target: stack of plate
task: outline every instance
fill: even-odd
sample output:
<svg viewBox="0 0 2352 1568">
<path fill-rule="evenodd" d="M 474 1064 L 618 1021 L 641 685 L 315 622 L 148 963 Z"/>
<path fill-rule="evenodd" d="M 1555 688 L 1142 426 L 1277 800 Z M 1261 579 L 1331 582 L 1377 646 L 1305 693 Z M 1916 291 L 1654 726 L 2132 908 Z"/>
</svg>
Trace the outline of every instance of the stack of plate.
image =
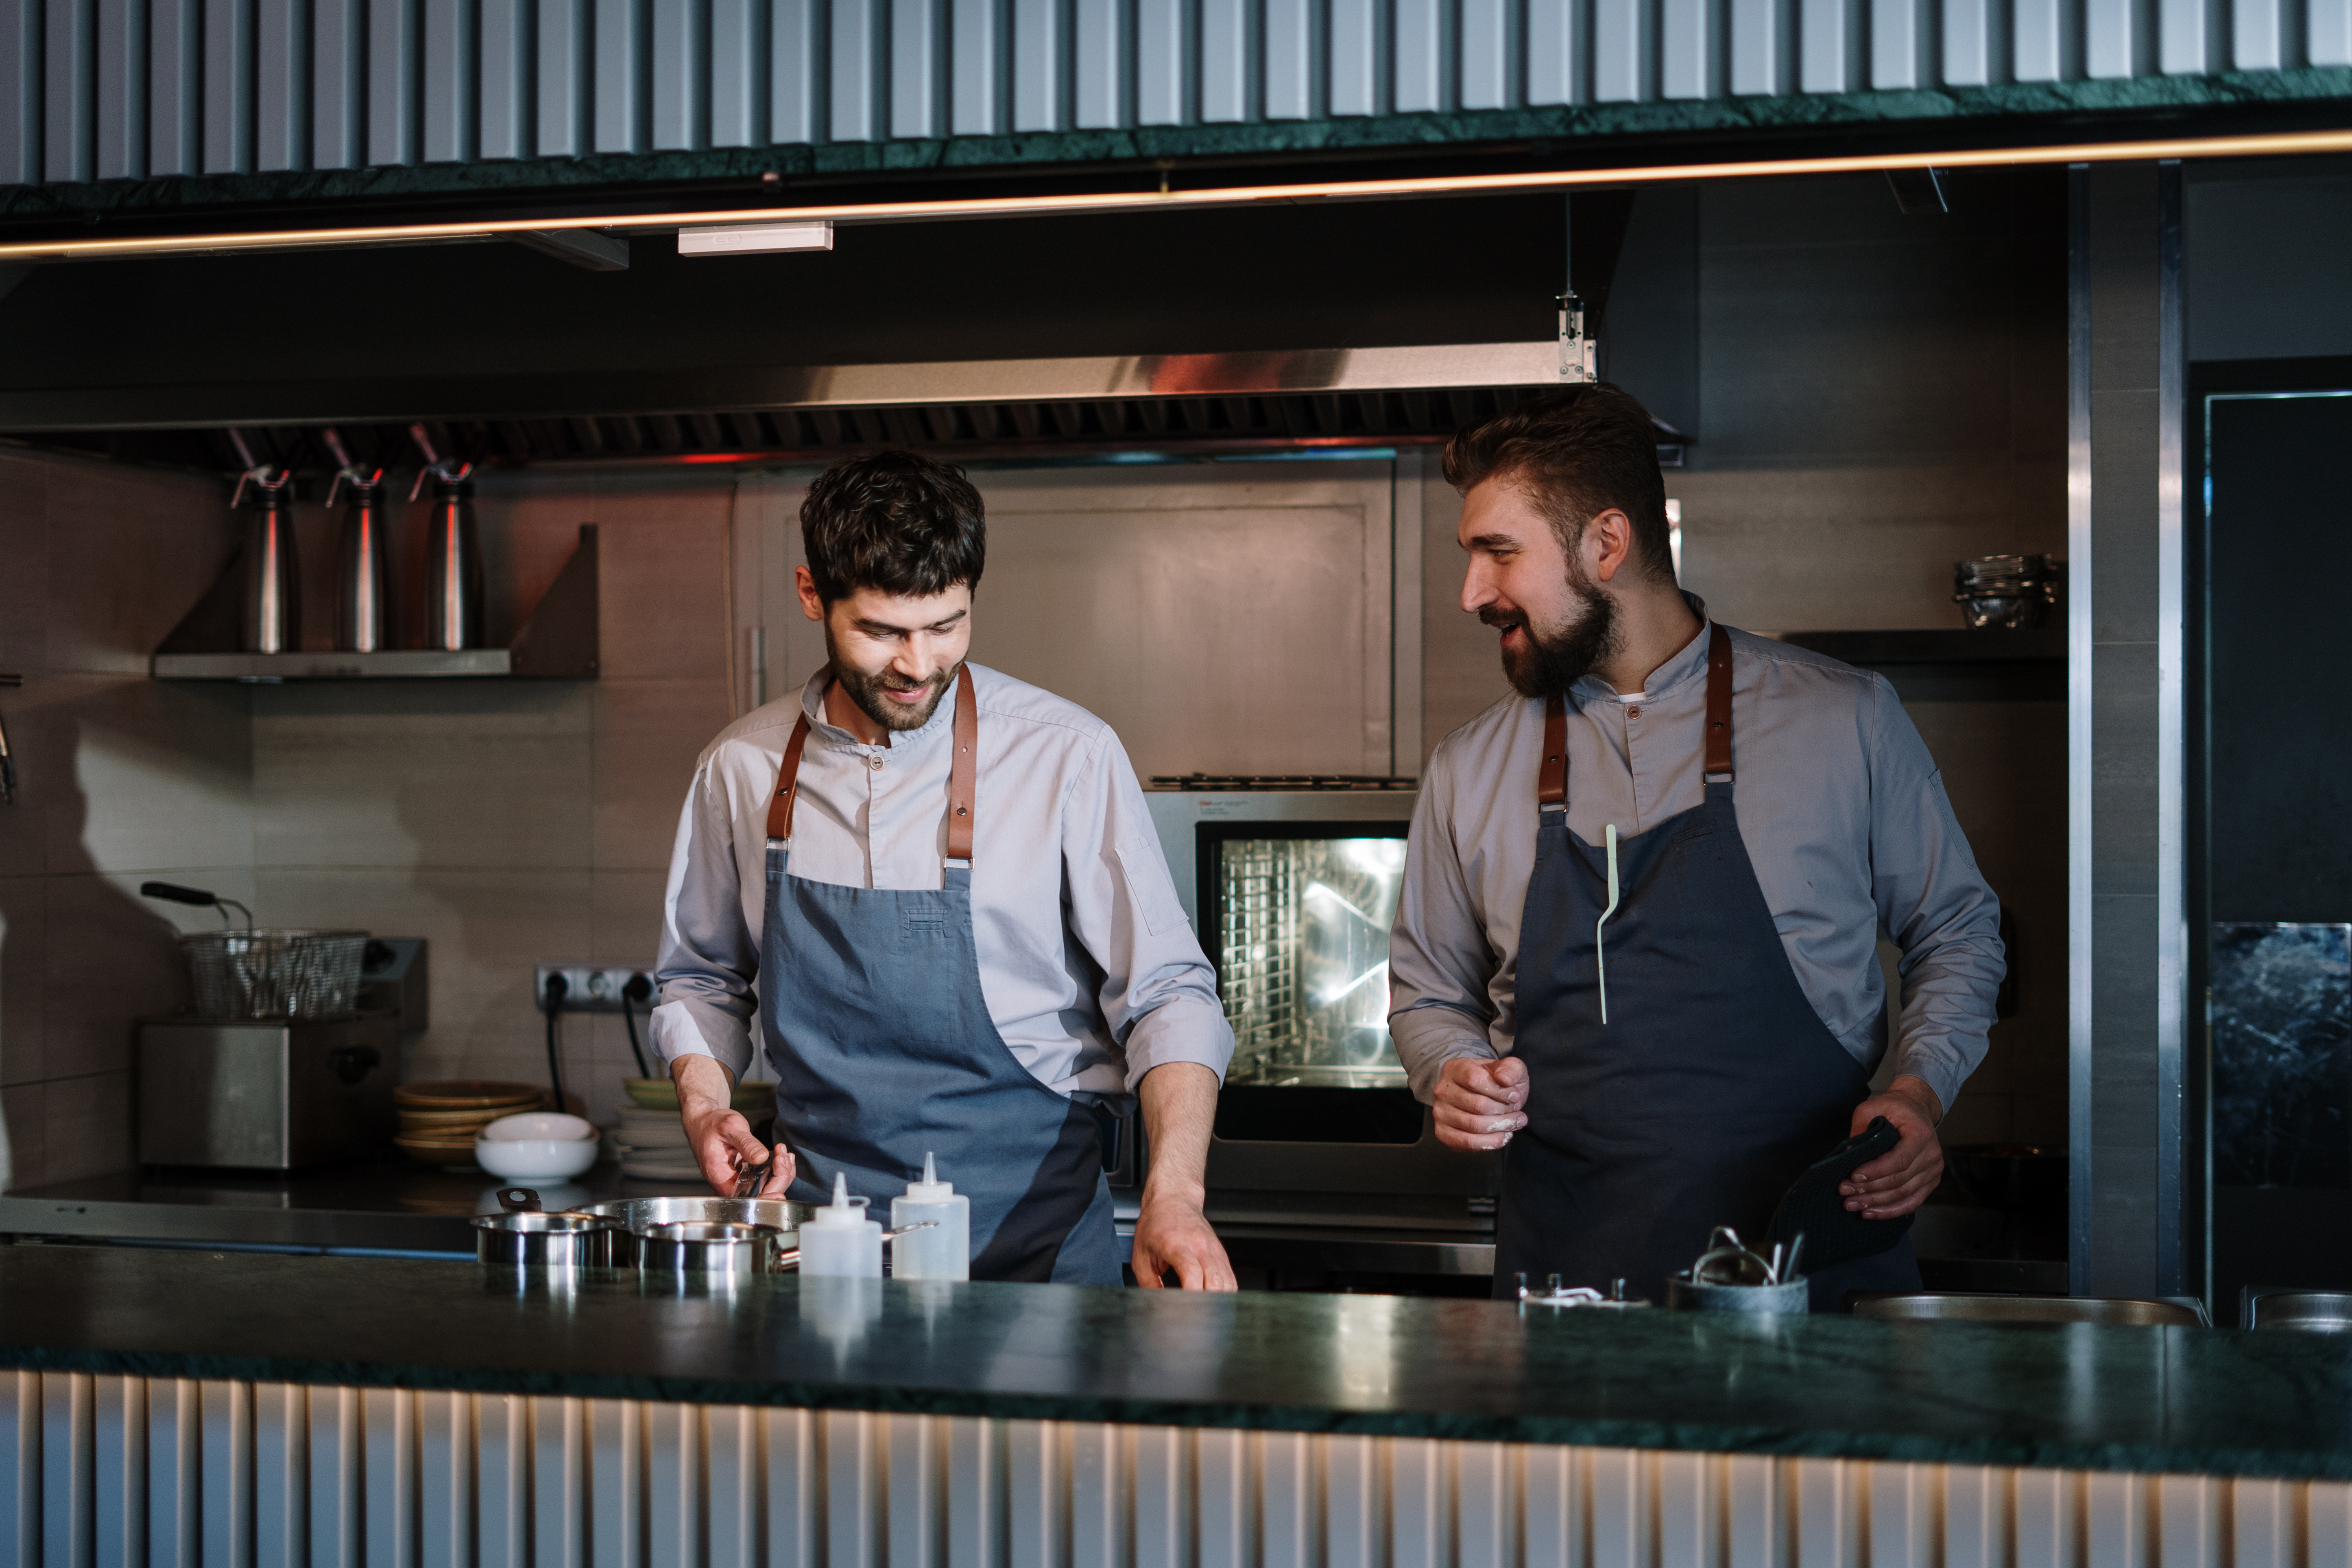
<svg viewBox="0 0 2352 1568">
<path fill-rule="evenodd" d="M 679 1120 L 675 1085 L 665 1079 L 628 1079 L 624 1083 L 631 1103 L 622 1106 L 616 1140 L 625 1177 L 666 1182 L 699 1182 L 703 1179 Z M 732 1107 L 757 1125 L 772 1114 L 775 1085 L 765 1081 L 738 1084 L 732 1097 Z"/>
<path fill-rule="evenodd" d="M 403 1085 L 394 1090 L 400 1127 L 394 1142 L 402 1152 L 424 1163 L 452 1169 L 470 1169 L 476 1166 L 476 1135 L 490 1122 L 519 1112 L 540 1110 L 547 1100 L 545 1092 L 533 1085 L 486 1080 L 446 1080 Z"/>
<path fill-rule="evenodd" d="M 620 1124 L 616 1137 L 625 1178 L 681 1182 L 700 1181 L 700 1173 L 676 1110 L 652 1110 L 634 1103 L 620 1107 Z"/>
</svg>

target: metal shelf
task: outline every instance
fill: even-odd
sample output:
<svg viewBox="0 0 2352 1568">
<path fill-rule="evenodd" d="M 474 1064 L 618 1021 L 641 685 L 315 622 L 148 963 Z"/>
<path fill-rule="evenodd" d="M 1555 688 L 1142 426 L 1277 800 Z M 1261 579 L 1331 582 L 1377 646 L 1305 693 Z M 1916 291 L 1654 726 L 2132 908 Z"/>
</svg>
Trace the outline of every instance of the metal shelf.
<svg viewBox="0 0 2352 1568">
<path fill-rule="evenodd" d="M 371 653 L 341 652 L 302 652 L 284 654 L 224 653 L 156 654 L 151 661 L 151 673 L 159 679 L 259 681 L 352 679 L 396 678 L 498 677 L 512 676 L 512 650 L 505 648 L 454 650 L 391 650 Z"/>
<path fill-rule="evenodd" d="M 430 679 L 594 679 L 599 671 L 599 581 L 596 525 L 583 524 L 578 547 L 509 647 L 456 650 L 399 649 L 368 653 L 329 651 L 262 654 L 236 650 L 242 588 L 241 556 L 232 558 L 203 600 L 190 612 L 151 658 L 151 676 L 166 680 L 230 680 L 252 683 Z"/>
</svg>

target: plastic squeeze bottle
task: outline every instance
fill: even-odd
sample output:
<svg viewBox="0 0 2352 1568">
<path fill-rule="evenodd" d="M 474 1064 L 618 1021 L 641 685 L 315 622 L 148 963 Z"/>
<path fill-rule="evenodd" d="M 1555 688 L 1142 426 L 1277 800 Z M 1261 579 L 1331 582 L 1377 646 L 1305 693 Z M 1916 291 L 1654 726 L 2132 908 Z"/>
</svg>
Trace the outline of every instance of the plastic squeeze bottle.
<svg viewBox="0 0 2352 1568">
<path fill-rule="evenodd" d="M 929 1222 L 933 1228 L 904 1234 L 893 1241 L 892 1277 L 902 1279 L 968 1279 L 970 1264 L 970 1197 L 955 1193 L 951 1184 L 938 1179 L 933 1153 L 927 1150 L 922 1180 L 909 1183 L 904 1194 L 891 1202 L 891 1226 L 895 1230 Z"/>
<path fill-rule="evenodd" d="M 881 1274 L 882 1226 L 866 1216 L 866 1198 L 847 1195 L 844 1173 L 836 1172 L 832 1204 L 820 1207 L 799 1227 L 800 1271 L 805 1277 L 880 1278 Z"/>
</svg>

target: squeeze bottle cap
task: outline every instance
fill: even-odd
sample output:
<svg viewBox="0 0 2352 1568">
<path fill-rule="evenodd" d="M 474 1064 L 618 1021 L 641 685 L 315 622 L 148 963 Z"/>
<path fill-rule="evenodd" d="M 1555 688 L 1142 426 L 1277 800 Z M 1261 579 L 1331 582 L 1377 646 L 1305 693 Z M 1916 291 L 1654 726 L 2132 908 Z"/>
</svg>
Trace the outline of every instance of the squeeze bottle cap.
<svg viewBox="0 0 2352 1568">
<path fill-rule="evenodd" d="M 853 1226 L 867 1223 L 865 1208 L 868 1200 L 863 1197 L 852 1198 L 846 1192 L 845 1173 L 836 1170 L 832 1204 L 817 1207 L 807 1223 L 823 1226 L 838 1227 Z"/>
<path fill-rule="evenodd" d="M 952 1184 L 938 1180 L 933 1152 L 927 1150 L 922 1179 L 908 1184 L 904 1195 L 905 1201 L 920 1204 L 942 1202 L 955 1195 Z"/>
</svg>

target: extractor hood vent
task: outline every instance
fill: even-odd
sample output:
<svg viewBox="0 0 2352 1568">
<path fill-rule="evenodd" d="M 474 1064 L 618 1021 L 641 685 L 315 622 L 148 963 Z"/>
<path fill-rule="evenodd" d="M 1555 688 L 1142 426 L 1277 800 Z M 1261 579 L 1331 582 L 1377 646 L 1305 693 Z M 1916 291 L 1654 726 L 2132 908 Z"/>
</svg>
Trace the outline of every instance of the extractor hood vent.
<svg viewBox="0 0 2352 1568">
<path fill-rule="evenodd" d="M 409 426 L 422 422 L 438 447 L 485 466 L 606 462 L 824 461 L 853 450 L 907 446 L 969 458 L 1128 450 L 1200 451 L 1428 444 L 1573 378 L 1560 374 L 1560 345 L 1549 342 L 1232 354 L 805 367 L 488 384 L 459 378 L 436 390 L 362 386 L 252 394 L 205 428 L 18 429 L 42 444 L 230 471 L 242 467 L 228 431 L 241 429 L 262 461 L 298 470 L 333 471 L 324 431 L 334 428 L 361 464 L 412 468 L 417 459 Z M 1661 426 L 1661 459 L 1679 463 L 1682 437 Z"/>
</svg>

